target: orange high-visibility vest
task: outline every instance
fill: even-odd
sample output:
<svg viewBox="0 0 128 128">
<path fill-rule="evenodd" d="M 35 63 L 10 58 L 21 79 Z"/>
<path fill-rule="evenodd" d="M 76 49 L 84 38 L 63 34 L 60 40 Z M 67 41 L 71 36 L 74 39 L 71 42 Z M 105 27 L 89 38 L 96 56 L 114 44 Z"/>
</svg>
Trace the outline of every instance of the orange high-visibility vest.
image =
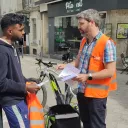
<svg viewBox="0 0 128 128">
<path fill-rule="evenodd" d="M 104 98 L 108 96 L 109 91 L 112 91 L 117 89 L 116 74 L 116 70 L 112 78 L 99 79 L 87 80 L 87 85 L 85 90 L 85 94 L 83 94 L 87 97 L 100 98 Z M 101 38 L 97 40 L 95 47 L 94 47 L 90 56 L 88 72 L 91 73 L 99 72 L 100 71 L 104 69 L 105 69 L 104 62 L 103 64 L 104 55 L 104 51 L 106 44 L 108 40 L 113 40 L 111 39 L 105 35 L 104 34 L 100 37 Z M 86 38 L 83 38 L 81 43 L 79 52 L 82 52 L 82 50 L 86 42 Z M 114 44 L 116 45 L 115 41 Z"/>
<path fill-rule="evenodd" d="M 37 97 L 36 98 L 36 94 L 32 93 L 28 93 L 26 98 L 28 107 L 29 115 L 28 114 L 30 121 L 30 128 L 45 128 L 44 121 L 44 116 L 43 107 L 40 103 Z M 28 82 L 25 84 L 30 84 Z"/>
</svg>

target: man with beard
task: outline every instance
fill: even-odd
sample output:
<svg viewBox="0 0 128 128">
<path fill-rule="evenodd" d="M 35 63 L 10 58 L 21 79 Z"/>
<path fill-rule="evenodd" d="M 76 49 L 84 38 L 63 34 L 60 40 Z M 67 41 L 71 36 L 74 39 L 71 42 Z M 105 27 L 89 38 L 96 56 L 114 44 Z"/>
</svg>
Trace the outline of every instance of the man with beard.
<svg viewBox="0 0 128 128">
<path fill-rule="evenodd" d="M 72 64 L 80 70 L 80 74 L 75 78 L 72 80 L 78 81 L 78 92 L 77 96 L 80 113 L 80 116 L 84 126 L 84 128 L 106 128 L 105 120 L 107 99 L 109 91 L 116 90 L 117 86 L 116 79 L 116 49 L 115 42 L 111 39 L 102 33 L 99 28 L 100 24 L 100 19 L 98 11 L 93 9 L 89 9 L 82 12 L 77 15 L 78 23 L 78 28 L 83 37 L 78 55 L 76 60 Z M 63 64 L 61 64 L 57 66 L 58 69 L 62 69 L 66 66 Z"/>
<path fill-rule="evenodd" d="M 1 23 L 1 27 L 3 32 L 3 36 L 0 39 L 0 105 L 5 112 L 6 115 L 10 126 L 10 128 L 29 128 L 30 126 L 28 116 L 28 108 L 26 102 L 26 97 L 27 91 L 33 93 L 35 93 L 40 88 L 35 84 L 37 83 L 31 82 L 31 84 L 29 86 L 25 84 L 25 79 L 22 73 L 20 61 L 19 57 L 14 47 L 13 46 L 13 42 L 21 40 L 23 36 L 24 32 L 24 26 L 23 24 L 24 18 L 23 16 L 18 14 L 10 13 L 11 14 L 7 14 L 2 18 Z"/>
</svg>

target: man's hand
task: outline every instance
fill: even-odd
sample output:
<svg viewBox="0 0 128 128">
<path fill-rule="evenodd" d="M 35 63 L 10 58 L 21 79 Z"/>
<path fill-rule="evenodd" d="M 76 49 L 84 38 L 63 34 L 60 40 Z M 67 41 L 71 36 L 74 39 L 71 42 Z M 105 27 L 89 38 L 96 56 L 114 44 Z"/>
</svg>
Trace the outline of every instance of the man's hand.
<svg viewBox="0 0 128 128">
<path fill-rule="evenodd" d="M 36 93 L 39 89 L 40 91 L 40 86 L 39 88 L 35 82 L 28 82 L 30 83 L 26 84 L 26 90 L 31 93 Z"/>
<path fill-rule="evenodd" d="M 88 74 L 79 74 L 78 76 L 72 79 L 72 80 L 77 81 L 81 83 L 85 84 L 85 82 L 86 82 L 88 78 Z"/>
<path fill-rule="evenodd" d="M 58 69 L 56 70 L 63 70 L 65 68 L 66 64 L 58 64 L 56 68 Z"/>
</svg>

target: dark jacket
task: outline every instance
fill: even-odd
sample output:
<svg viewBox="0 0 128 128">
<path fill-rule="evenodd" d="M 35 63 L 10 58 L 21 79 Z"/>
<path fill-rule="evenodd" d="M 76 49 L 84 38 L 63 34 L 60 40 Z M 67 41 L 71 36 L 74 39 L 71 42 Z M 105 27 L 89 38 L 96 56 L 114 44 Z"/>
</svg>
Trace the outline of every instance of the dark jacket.
<svg viewBox="0 0 128 128">
<path fill-rule="evenodd" d="M 25 82 L 25 80 L 22 73 L 20 61 L 16 51 L 12 46 L 0 40 L 0 105 L 5 106 L 15 105 L 16 104 L 22 100 L 24 100 L 26 95 Z"/>
</svg>

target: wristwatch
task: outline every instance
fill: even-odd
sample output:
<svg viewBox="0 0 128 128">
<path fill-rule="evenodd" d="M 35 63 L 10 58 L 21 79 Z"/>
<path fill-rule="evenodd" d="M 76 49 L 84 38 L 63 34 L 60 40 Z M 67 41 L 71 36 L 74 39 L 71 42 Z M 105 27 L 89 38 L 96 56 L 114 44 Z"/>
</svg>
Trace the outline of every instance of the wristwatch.
<svg viewBox="0 0 128 128">
<path fill-rule="evenodd" d="M 92 74 L 90 72 L 88 75 L 88 80 L 92 80 L 93 78 L 92 79 Z"/>
</svg>

